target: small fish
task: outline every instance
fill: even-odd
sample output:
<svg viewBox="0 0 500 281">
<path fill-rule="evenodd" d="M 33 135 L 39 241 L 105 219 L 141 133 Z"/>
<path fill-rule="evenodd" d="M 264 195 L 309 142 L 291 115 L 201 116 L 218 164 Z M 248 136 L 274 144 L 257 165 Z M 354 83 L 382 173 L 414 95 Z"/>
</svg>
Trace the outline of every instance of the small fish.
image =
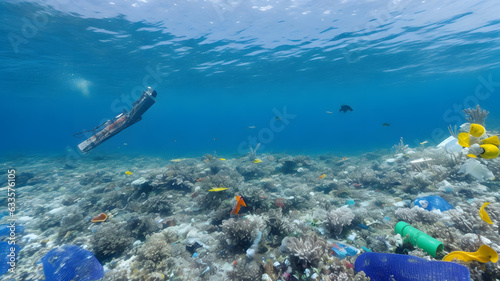
<svg viewBox="0 0 500 281">
<path fill-rule="evenodd" d="M 326 174 L 323 174 L 317 178 L 322 179 L 326 177 Z"/>
<path fill-rule="evenodd" d="M 219 158 L 219 160 L 223 161 L 227 161 L 226 160 L 225 158 Z"/>
<path fill-rule="evenodd" d="M 252 162 L 257 163 L 259 163 L 263 161 L 259 159 L 258 159 L 256 159 Z"/>
<path fill-rule="evenodd" d="M 490 204 L 490 202 L 486 202 L 480 207 L 479 214 L 480 218 L 487 223 L 492 225 L 493 223 L 486 211 L 484 209 L 486 206 Z"/>
<path fill-rule="evenodd" d="M 255 129 L 257 127 L 255 126 L 250 126 L 247 128 L 251 129 Z"/>
<path fill-rule="evenodd" d="M 173 159 L 169 161 L 173 162 L 180 162 L 186 160 L 184 159 Z"/>
<path fill-rule="evenodd" d="M 339 111 L 340 112 L 348 113 L 346 112 L 348 111 L 353 111 L 353 109 L 348 105 L 344 105 L 346 104 L 342 105 L 341 106 L 341 107 Z"/>
<path fill-rule="evenodd" d="M 426 141 L 419 143 L 422 145 L 424 145 L 428 143 L 427 139 Z"/>
<path fill-rule="evenodd" d="M 332 114 L 334 113 L 330 111 L 326 111 L 327 114 Z"/>
<path fill-rule="evenodd" d="M 226 190 L 229 188 L 223 187 L 219 187 L 217 188 L 213 188 L 207 191 L 212 192 L 217 192 Z"/>
<path fill-rule="evenodd" d="M 126 146 L 129 144 L 127 143 L 122 144 L 125 146 Z"/>
<path fill-rule="evenodd" d="M 125 174 L 128 175 L 132 175 L 133 173 L 129 171 L 126 171 Z"/>
<path fill-rule="evenodd" d="M 282 120 L 281 119 L 279 116 L 275 116 L 275 118 L 274 119 L 278 121 Z"/>
<path fill-rule="evenodd" d="M 388 123 L 383 123 L 382 125 L 383 127 L 387 127 L 391 125 Z"/>
<path fill-rule="evenodd" d="M 214 141 L 218 139 L 217 137 L 213 139 Z"/>
<path fill-rule="evenodd" d="M 202 178 L 200 178 L 196 179 L 196 182 L 199 182 L 205 179 L 204 177 Z"/>
<path fill-rule="evenodd" d="M 232 211 L 231 212 L 232 215 L 236 215 L 238 214 L 241 207 L 242 206 L 247 207 L 244 201 L 242 196 L 235 196 L 236 202 Z"/>
</svg>

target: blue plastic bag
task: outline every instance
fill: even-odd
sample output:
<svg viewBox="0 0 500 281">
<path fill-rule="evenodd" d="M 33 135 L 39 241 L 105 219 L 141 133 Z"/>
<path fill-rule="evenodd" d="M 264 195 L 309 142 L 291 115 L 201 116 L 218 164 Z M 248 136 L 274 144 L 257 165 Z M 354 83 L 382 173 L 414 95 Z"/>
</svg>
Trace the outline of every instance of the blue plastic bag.
<svg viewBox="0 0 500 281">
<path fill-rule="evenodd" d="M 442 211 L 446 211 L 454 208 L 452 205 L 445 200 L 439 196 L 426 196 L 424 197 L 420 197 L 415 199 L 414 202 L 415 206 L 418 206 L 425 209 L 429 211 L 437 210 Z"/>
<path fill-rule="evenodd" d="M 80 247 L 72 245 L 64 245 L 59 248 L 54 249 L 50 251 L 42 258 L 44 274 L 45 274 L 46 281 L 64 281 L 68 280 L 79 281 L 83 281 L 100 280 L 104 275 L 104 271 L 102 266 L 94 256 L 92 252 L 86 250 Z"/>
<path fill-rule="evenodd" d="M 355 271 L 364 271 L 371 281 L 385 281 L 389 280 L 406 281 L 418 281 L 422 280 L 443 281 L 470 281 L 470 273 L 467 267 L 453 262 L 434 261 L 430 261 L 420 258 L 412 256 L 395 254 L 366 252 L 360 255 L 355 262 Z"/>
</svg>

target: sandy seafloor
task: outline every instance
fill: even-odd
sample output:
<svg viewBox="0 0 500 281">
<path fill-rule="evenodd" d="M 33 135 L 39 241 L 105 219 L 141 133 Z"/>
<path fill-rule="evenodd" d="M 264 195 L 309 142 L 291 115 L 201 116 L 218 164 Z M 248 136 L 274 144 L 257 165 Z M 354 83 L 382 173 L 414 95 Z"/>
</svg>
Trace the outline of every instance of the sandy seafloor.
<svg viewBox="0 0 500 281">
<path fill-rule="evenodd" d="M 437 259 L 452 251 L 475 251 L 484 243 L 499 251 L 500 185 L 500 159 L 487 160 L 479 159 L 480 167 L 489 169 L 496 179 L 478 179 L 476 174 L 458 173 L 468 158 L 458 153 L 452 155 L 442 148 L 430 147 L 425 144 L 420 147 L 395 146 L 395 151 L 372 152 L 357 156 L 341 155 L 315 155 L 255 154 L 263 162 L 255 163 L 252 155 L 223 159 L 224 155 L 207 155 L 177 160 L 148 157 L 132 157 L 94 153 L 70 162 L 64 157 L 32 156 L 11 156 L 2 161 L 3 170 L 15 168 L 17 177 L 17 224 L 26 227 L 17 237 L 21 250 L 15 274 L 7 273 L 1 278 L 16 280 L 44 280 L 41 258 L 51 249 L 67 244 L 80 246 L 93 252 L 106 271 L 104 280 L 369 280 L 352 269 L 356 256 L 340 259 L 332 253 L 331 245 L 337 241 L 362 249 L 386 253 L 404 252 L 431 260 L 435 260 L 421 250 L 401 246 L 401 238 L 394 233 L 395 222 L 403 220 L 444 243 L 444 253 L 438 254 Z M 460 262 L 470 269 L 472 280 L 498 280 L 500 273 L 498 263 Z M 439 195 L 454 206 L 452 211 L 432 212 L 413 206 L 414 199 L 425 195 Z M 484 202 L 492 202 L 486 209 L 494 224 L 490 225 L 479 218 L 479 209 Z M 242 195 L 248 207 L 242 207 L 238 215 L 231 215 L 236 195 Z M 261 238 L 253 258 L 247 257 L 247 251 L 261 233 Z M 91 223 L 91 218 L 104 212 L 109 216 L 105 222 Z M 207 191 L 218 187 L 229 188 L 219 192 Z M 421 158 L 428 159 L 420 164 L 410 162 Z M 0 183 L 6 193 L 6 176 Z"/>
</svg>

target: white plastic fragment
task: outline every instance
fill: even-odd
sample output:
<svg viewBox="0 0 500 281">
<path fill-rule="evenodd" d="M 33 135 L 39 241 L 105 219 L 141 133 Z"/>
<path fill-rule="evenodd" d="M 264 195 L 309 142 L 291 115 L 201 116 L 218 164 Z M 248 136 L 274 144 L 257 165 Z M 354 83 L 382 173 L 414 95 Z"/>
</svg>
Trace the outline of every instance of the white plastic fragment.
<svg viewBox="0 0 500 281">
<path fill-rule="evenodd" d="M 141 185 L 147 182 L 147 180 L 143 177 L 141 177 L 137 179 L 132 182 L 131 185 L 132 185 L 136 186 Z"/>
<path fill-rule="evenodd" d="M 492 172 L 485 166 L 475 159 L 469 159 L 465 161 L 465 162 L 461 167 L 458 173 L 464 173 L 464 174 L 472 176 L 474 178 L 479 181 L 489 180 L 493 180 L 494 176 Z"/>
</svg>

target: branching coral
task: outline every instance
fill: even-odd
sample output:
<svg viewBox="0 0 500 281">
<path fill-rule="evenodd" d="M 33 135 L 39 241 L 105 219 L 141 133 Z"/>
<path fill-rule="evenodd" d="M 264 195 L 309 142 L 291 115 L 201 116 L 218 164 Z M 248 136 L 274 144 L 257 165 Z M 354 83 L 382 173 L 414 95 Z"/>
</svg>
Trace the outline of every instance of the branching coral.
<svg viewBox="0 0 500 281">
<path fill-rule="evenodd" d="M 287 252 L 291 255 L 290 257 L 294 265 L 298 268 L 302 270 L 311 266 L 316 267 L 324 253 L 326 252 L 327 246 L 326 242 L 315 234 L 300 238 L 292 237 L 286 237 L 282 242 L 282 248 L 285 248 Z"/>
<path fill-rule="evenodd" d="M 253 242 L 257 234 L 258 229 L 256 221 L 252 221 L 244 219 L 237 219 L 231 218 L 231 219 L 223 221 L 222 226 L 222 231 L 227 240 L 229 245 L 233 247 L 239 251 L 244 252 Z"/>
<path fill-rule="evenodd" d="M 410 223 L 420 222 L 427 223 L 433 223 L 439 220 L 440 216 L 440 215 L 434 212 L 431 212 L 417 206 L 412 207 L 414 208 L 400 208 L 395 211 L 395 215 L 398 220 L 403 221 Z"/>
<path fill-rule="evenodd" d="M 339 235 L 343 232 L 344 227 L 350 225 L 355 216 L 351 209 L 347 206 L 342 206 L 342 207 L 335 210 L 330 211 L 327 215 L 327 219 L 326 224 L 334 235 Z"/>
<path fill-rule="evenodd" d="M 463 111 L 466 115 L 466 119 L 471 123 L 479 124 L 483 126 L 485 126 L 485 119 L 486 119 L 489 112 L 485 110 L 481 109 L 479 105 L 477 105 L 475 109 L 469 108 L 463 110 Z"/>
</svg>

